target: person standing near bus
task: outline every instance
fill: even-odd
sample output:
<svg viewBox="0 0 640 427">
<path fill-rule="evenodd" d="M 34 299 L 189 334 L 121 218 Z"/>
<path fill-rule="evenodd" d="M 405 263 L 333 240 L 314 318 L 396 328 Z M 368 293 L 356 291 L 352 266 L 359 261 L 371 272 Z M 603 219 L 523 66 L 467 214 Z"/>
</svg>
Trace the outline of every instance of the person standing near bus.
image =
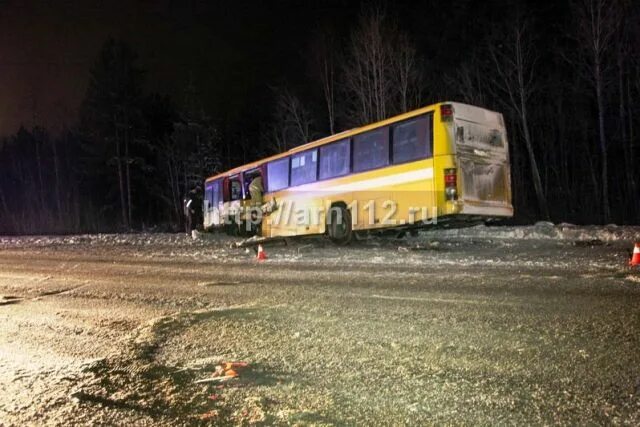
<svg viewBox="0 0 640 427">
<path fill-rule="evenodd" d="M 251 226 L 256 234 L 260 236 L 260 226 L 262 219 L 262 213 L 261 209 L 263 202 L 263 195 L 264 191 L 263 182 L 261 174 L 257 174 L 251 181 L 249 185 L 249 192 L 251 199 L 251 220 L 252 218 Z"/>
<path fill-rule="evenodd" d="M 251 199 L 251 205 L 254 207 L 261 207 L 263 202 L 263 194 L 264 190 L 263 186 L 263 182 L 261 174 L 259 174 L 254 177 L 249 186 L 249 191 Z"/>
<path fill-rule="evenodd" d="M 191 234 L 193 219 L 193 214 L 192 207 L 193 201 L 191 191 L 185 197 L 183 201 L 183 211 L 185 219 L 185 232 L 187 235 Z"/>
<path fill-rule="evenodd" d="M 200 191 L 200 187 L 198 186 L 190 190 L 184 201 L 185 227 L 185 231 L 187 235 L 191 235 L 193 230 L 197 229 L 198 224 L 202 222 L 202 204 L 199 195 Z"/>
</svg>

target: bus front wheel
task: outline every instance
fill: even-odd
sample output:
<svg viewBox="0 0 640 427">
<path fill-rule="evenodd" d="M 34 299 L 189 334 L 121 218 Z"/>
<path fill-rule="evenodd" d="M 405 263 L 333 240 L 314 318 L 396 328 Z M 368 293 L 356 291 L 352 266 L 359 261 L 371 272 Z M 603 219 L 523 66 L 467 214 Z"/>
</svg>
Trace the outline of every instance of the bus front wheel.
<svg viewBox="0 0 640 427">
<path fill-rule="evenodd" d="M 335 243 L 341 245 L 345 245 L 349 243 L 353 236 L 351 213 L 344 205 L 336 205 L 331 208 L 330 222 L 327 225 L 328 234 L 330 239 Z"/>
</svg>

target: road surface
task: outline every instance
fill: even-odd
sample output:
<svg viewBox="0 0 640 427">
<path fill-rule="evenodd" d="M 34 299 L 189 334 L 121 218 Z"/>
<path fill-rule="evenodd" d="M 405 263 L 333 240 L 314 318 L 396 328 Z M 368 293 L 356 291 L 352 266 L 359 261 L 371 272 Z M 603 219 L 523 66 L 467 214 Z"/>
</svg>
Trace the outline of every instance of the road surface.
<svg viewBox="0 0 640 427">
<path fill-rule="evenodd" d="M 0 425 L 134 424 L 141 425 L 255 424 L 459 424 L 640 423 L 640 273 L 625 266 L 630 237 L 602 241 L 600 230 L 563 235 L 547 230 L 510 228 L 509 233 L 487 229 L 480 233 L 431 233 L 399 240 L 374 238 L 343 248 L 315 238 L 267 248 L 268 261 L 258 263 L 253 252 L 232 247 L 229 238 L 210 236 L 194 241 L 182 235 L 123 235 L 58 237 L 0 238 Z M 248 362 L 239 377 L 224 383 L 195 381 L 211 378 L 216 365 L 224 361 Z"/>
</svg>

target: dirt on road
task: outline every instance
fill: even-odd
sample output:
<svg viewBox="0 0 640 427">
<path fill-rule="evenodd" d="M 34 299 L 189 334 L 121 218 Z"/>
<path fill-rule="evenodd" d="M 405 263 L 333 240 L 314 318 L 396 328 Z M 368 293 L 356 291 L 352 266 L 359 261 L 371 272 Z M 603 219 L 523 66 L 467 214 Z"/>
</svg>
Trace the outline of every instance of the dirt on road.
<svg viewBox="0 0 640 427">
<path fill-rule="evenodd" d="M 54 237 L 0 238 L 0 425 L 81 425 L 316 424 L 549 424 L 608 423 L 638 425 L 640 421 L 640 272 L 627 267 L 628 248 L 638 229 L 587 229 L 546 225 L 531 227 L 432 232 L 402 239 L 374 238 L 339 248 L 319 238 L 266 247 L 268 261 L 256 262 L 254 251 L 235 247 L 231 238 L 207 235 L 195 241 L 182 235 L 152 234 Z M 216 366 L 225 361 L 248 362 L 237 377 L 223 383 L 211 379 Z"/>
</svg>

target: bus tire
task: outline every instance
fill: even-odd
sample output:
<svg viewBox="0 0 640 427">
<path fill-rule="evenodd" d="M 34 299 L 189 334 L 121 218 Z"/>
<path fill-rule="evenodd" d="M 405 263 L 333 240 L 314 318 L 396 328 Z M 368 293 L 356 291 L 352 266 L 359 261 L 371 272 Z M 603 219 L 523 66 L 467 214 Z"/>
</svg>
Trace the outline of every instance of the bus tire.
<svg viewBox="0 0 640 427">
<path fill-rule="evenodd" d="M 332 242 L 339 245 L 346 245 L 350 243 L 353 237 L 351 214 L 345 205 L 333 205 L 331 211 L 330 221 L 327 226 L 328 235 Z M 338 218 L 342 218 L 339 224 Z"/>
</svg>

